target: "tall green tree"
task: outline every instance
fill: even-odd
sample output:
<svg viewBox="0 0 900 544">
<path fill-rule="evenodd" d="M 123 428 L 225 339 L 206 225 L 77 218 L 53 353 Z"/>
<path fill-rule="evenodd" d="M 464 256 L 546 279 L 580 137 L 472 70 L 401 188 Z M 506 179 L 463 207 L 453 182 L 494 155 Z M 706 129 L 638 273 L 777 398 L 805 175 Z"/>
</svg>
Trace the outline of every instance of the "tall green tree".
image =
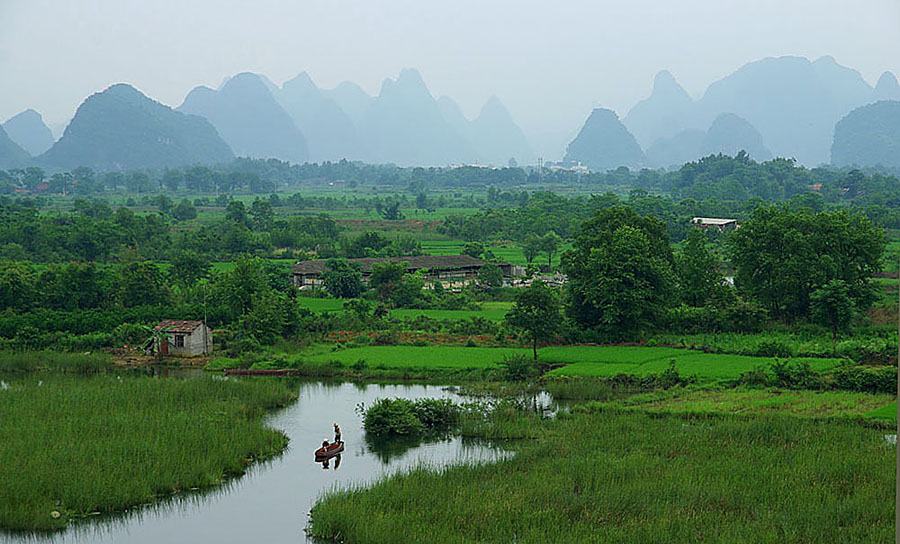
<svg viewBox="0 0 900 544">
<path fill-rule="evenodd" d="M 345 259 L 329 259 L 326 263 L 325 269 L 322 278 L 325 290 L 335 298 L 350 299 L 357 298 L 364 291 L 365 287 L 362 281 L 362 270 L 360 264 L 350 262 Z"/>
<path fill-rule="evenodd" d="M 529 287 L 519 290 L 512 308 L 506 315 L 506 322 L 511 327 L 522 331 L 530 337 L 533 350 L 533 358 L 537 360 L 537 346 L 540 341 L 551 339 L 558 331 L 560 322 L 559 303 L 554 293 L 541 280 L 534 280 Z"/>
<path fill-rule="evenodd" d="M 548 268 L 552 266 L 552 260 L 553 256 L 558 250 L 563 241 L 561 237 L 551 230 L 541 238 L 541 247 L 542 251 L 546 252 L 548 257 Z"/>
<path fill-rule="evenodd" d="M 479 271 L 477 275 L 477 281 L 479 285 L 489 288 L 495 288 L 503 286 L 503 273 L 501 268 L 497 265 L 493 263 L 486 263 Z"/>
<path fill-rule="evenodd" d="M 611 207 L 600 211 L 591 219 L 585 222 L 575 240 L 573 249 L 563 255 L 562 269 L 568 275 L 569 303 L 567 312 L 580 326 L 619 339 L 631 337 L 658 324 L 673 302 L 674 287 L 673 258 L 663 222 L 653 217 L 641 217 L 631 208 Z"/>
<path fill-rule="evenodd" d="M 200 280 L 208 277 L 211 268 L 211 264 L 208 258 L 192 251 L 179 251 L 172 260 L 172 265 L 169 271 L 170 276 L 174 282 L 180 285 L 189 287 L 194 285 Z"/>
<path fill-rule="evenodd" d="M 542 238 L 534 234 L 528 234 L 520 245 L 527 263 L 532 263 L 537 256 L 542 250 Z"/>
<path fill-rule="evenodd" d="M 152 262 L 144 262 L 136 261 L 124 263 L 119 266 L 117 282 L 119 303 L 125 307 L 131 307 L 143 305 L 157 305 L 166 303 L 169 299 L 169 292 L 164 284 L 162 271 Z"/>
<path fill-rule="evenodd" d="M 706 305 L 708 301 L 722 298 L 726 289 L 724 278 L 718 269 L 718 260 L 716 256 L 707 246 L 705 234 L 699 228 L 694 228 L 689 231 L 684 243 L 683 250 L 676 257 L 676 267 L 682 299 L 690 306 L 699 307 Z"/>
<path fill-rule="evenodd" d="M 885 233 L 865 217 L 843 209 L 813 213 L 807 209 L 793 210 L 786 206 L 765 206 L 756 209 L 751 218 L 729 236 L 727 241 L 732 262 L 735 268 L 735 281 L 738 289 L 756 299 L 776 316 L 789 320 L 809 316 L 812 293 L 833 280 L 841 280 L 846 284 L 848 295 L 858 311 L 865 311 L 875 299 L 871 279 L 882 267 L 881 259 L 885 248 Z"/>
<path fill-rule="evenodd" d="M 855 312 L 855 306 L 851 296 L 849 286 L 842 280 L 832 280 L 814 291 L 810 294 L 811 302 L 811 317 L 821 324 L 830 328 L 833 342 L 836 341 L 838 333 L 848 329 Z"/>
</svg>

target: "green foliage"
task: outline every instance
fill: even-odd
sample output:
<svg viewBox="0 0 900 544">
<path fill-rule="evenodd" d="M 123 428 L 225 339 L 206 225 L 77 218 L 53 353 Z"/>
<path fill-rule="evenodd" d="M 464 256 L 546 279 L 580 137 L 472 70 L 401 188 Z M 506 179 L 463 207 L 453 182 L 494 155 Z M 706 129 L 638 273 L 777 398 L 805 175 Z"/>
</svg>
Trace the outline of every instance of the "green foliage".
<svg viewBox="0 0 900 544">
<path fill-rule="evenodd" d="M 169 300 L 169 291 L 164 284 L 162 271 L 152 262 L 131 262 L 120 265 L 117 278 L 118 300 L 123 307 L 164 304 Z"/>
<path fill-rule="evenodd" d="M 89 374 L 106 371 L 112 369 L 112 361 L 104 353 L 69 353 L 53 351 L 18 351 L 14 352 L 0 352 L 0 372 L 6 373 L 21 372 L 51 371 L 80 374 Z"/>
<path fill-rule="evenodd" d="M 390 435 L 417 435 L 429 431 L 434 431 L 447 428 L 457 422 L 459 417 L 459 408 L 447 399 L 420 399 L 412 400 L 400 398 L 391 399 L 387 398 L 377 399 L 369 408 L 359 404 L 357 410 L 363 414 L 363 426 L 367 433 L 377 436 Z"/>
<path fill-rule="evenodd" d="M 857 309 L 861 311 L 867 309 L 874 299 L 870 284 L 871 277 L 880 270 L 885 244 L 884 233 L 864 217 L 841 210 L 822 212 L 814 214 L 806 210 L 792 211 L 788 207 L 759 207 L 750 219 L 732 233 L 728 240 L 738 288 L 758 300 L 776 316 L 791 319 L 809 316 L 812 292 L 834 280 L 842 280 L 846 286 L 847 295 Z"/>
<path fill-rule="evenodd" d="M 495 288 L 503 286 L 503 274 L 501 268 L 497 265 L 493 263 L 487 263 L 478 271 L 477 280 L 480 286 L 491 288 Z"/>
<path fill-rule="evenodd" d="M 470 257 L 478 258 L 482 257 L 485 251 L 485 245 L 481 242 L 475 241 L 473 242 L 467 242 L 463 248 L 462 254 L 472 256 Z"/>
<path fill-rule="evenodd" d="M 595 330 L 614 338 L 627 338 L 660 323 L 665 314 L 665 309 L 672 304 L 674 280 L 672 269 L 673 258 L 663 222 L 651 217 L 641 218 L 631 208 L 613 207 L 601 211 L 592 219 L 584 223 L 572 250 L 563 256 L 563 270 L 568 276 L 569 299 L 568 314 L 582 327 Z"/>
<path fill-rule="evenodd" d="M 892 500 L 895 451 L 884 445 L 883 430 L 839 422 L 815 422 L 786 417 L 748 419 L 740 417 L 670 417 L 606 410 L 596 413 L 560 414 L 554 421 L 527 417 L 507 405 L 470 431 L 481 437 L 496 436 L 513 428 L 538 439 L 507 442 L 516 453 L 496 463 L 413 470 L 381 480 L 373 486 L 339 489 L 325 494 L 311 510 L 310 535 L 327 540 L 387 542 L 399 533 L 411 541 L 426 543 L 467 542 L 548 542 L 593 542 L 643 543 L 648 542 L 825 542 L 838 533 L 845 543 L 887 542 L 894 533 Z"/>
<path fill-rule="evenodd" d="M 512 328 L 524 331 L 531 339 L 534 359 L 537 360 L 537 346 L 539 341 L 550 339 L 559 329 L 560 316 L 559 311 L 559 303 L 554 293 L 540 280 L 534 280 L 529 287 L 519 291 L 513 307 L 507 315 L 506 322 Z"/>
<path fill-rule="evenodd" d="M 192 251 L 184 251 L 175 256 L 172 261 L 172 265 L 169 271 L 170 277 L 178 284 L 184 286 L 193 286 L 200 280 L 208 277 L 211 267 L 211 263 L 207 258 Z"/>
<path fill-rule="evenodd" d="M 810 303 L 811 317 L 821 324 L 830 328 L 832 332 L 832 339 L 836 340 L 838 332 L 847 330 L 855 313 L 855 307 L 854 302 L 850 295 L 850 289 L 846 282 L 838 279 L 830 281 L 810 294 Z"/>
<path fill-rule="evenodd" d="M 530 361 L 525 355 L 519 354 L 511 354 L 503 357 L 499 364 L 502 369 L 501 377 L 508 381 L 524 381 L 533 377 L 536 373 L 536 368 L 534 362 Z"/>
<path fill-rule="evenodd" d="M 334 298 L 353 299 L 359 297 L 365 288 L 362 282 L 362 273 L 361 266 L 357 263 L 352 263 L 343 259 L 329 259 L 326 263 L 325 271 L 322 276 L 322 280 L 325 288 Z"/>
<path fill-rule="evenodd" d="M 707 247 L 705 234 L 699 228 L 694 228 L 689 231 L 684 243 L 683 249 L 676 257 L 676 269 L 678 274 L 679 284 L 682 299 L 691 306 L 697 307 L 706 305 L 709 301 L 720 301 L 725 298 L 727 291 L 724 278 L 718 270 L 718 260 L 714 253 Z"/>
</svg>

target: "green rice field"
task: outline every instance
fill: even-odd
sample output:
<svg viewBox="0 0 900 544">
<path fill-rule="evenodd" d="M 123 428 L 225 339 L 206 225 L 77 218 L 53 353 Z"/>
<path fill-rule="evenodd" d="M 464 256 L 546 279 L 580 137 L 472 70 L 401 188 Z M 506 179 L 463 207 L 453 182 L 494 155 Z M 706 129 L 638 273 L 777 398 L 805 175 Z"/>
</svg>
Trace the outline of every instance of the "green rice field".
<svg viewBox="0 0 900 544">
<path fill-rule="evenodd" d="M 562 346 L 539 349 L 539 362 L 566 365 L 550 371 L 549 376 L 610 377 L 620 373 L 642 376 L 663 372 L 672 360 L 681 375 L 695 375 L 702 381 L 715 381 L 738 378 L 742 372 L 772 363 L 775 358 L 714 354 L 672 348 L 650 347 L 596 346 Z M 344 365 L 352 365 L 363 359 L 370 367 L 428 369 L 477 369 L 494 368 L 506 355 L 519 354 L 530 356 L 530 350 L 522 348 L 497 348 L 442 346 L 367 346 L 332 351 L 325 345 L 300 355 L 303 361 L 309 363 L 327 363 L 336 361 Z M 842 363 L 840 359 L 804 358 L 815 372 L 823 372 Z"/>
<path fill-rule="evenodd" d="M 872 413 L 891 408 L 896 417 L 896 406 L 893 395 L 861 393 L 841 391 L 796 391 L 772 389 L 712 389 L 673 388 L 669 389 L 632 395 L 616 401 L 586 404 L 583 409 L 589 411 L 616 408 L 656 413 L 708 415 L 712 414 L 765 415 L 787 414 L 800 417 L 824 418 L 841 417 L 872 417 Z"/>
<path fill-rule="evenodd" d="M 434 319 L 446 320 L 465 319 L 476 316 L 495 321 L 502 321 L 513 304 L 509 302 L 482 302 L 480 310 L 443 310 L 421 309 L 394 309 L 390 311 L 390 315 L 395 318 L 414 318 L 420 316 L 424 316 Z M 343 300 L 324 298 L 299 298 L 300 306 L 315 312 L 343 312 Z"/>
</svg>

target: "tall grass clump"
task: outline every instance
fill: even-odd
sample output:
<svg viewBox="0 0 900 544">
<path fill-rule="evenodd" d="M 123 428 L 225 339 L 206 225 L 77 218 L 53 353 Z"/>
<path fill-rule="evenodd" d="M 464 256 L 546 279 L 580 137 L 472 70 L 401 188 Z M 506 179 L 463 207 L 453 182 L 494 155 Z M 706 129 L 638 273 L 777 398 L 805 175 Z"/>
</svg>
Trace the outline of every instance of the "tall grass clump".
<svg viewBox="0 0 900 544">
<path fill-rule="evenodd" d="M 63 528 L 70 519 L 94 512 L 113 512 L 191 488 L 217 485 L 229 476 L 242 473 L 250 460 L 280 453 L 288 440 L 282 432 L 264 427 L 260 418 L 266 410 L 282 405 L 296 396 L 283 383 L 273 380 L 156 379 L 147 377 L 100 376 L 87 379 L 56 376 L 15 380 L 0 392 L 0 467 L 0 528 L 11 530 L 50 530 Z"/>
<path fill-rule="evenodd" d="M 400 535 L 410 542 L 447 544 L 481 542 L 614 542 L 623 544 L 716 542 L 725 543 L 855 543 L 890 542 L 893 532 L 894 451 L 883 439 L 884 431 L 847 423 L 811 421 L 788 417 L 751 419 L 730 417 L 689 419 L 623 412 L 563 415 L 552 421 L 533 422 L 540 438 L 510 443 L 517 454 L 494 464 L 416 470 L 387 478 L 371 487 L 356 487 L 326 493 L 312 509 L 308 533 L 323 539 L 350 542 L 393 542 Z"/>
<path fill-rule="evenodd" d="M 0 372 L 7 373 L 17 373 L 41 371 L 48 370 L 67 373 L 86 374 L 97 373 L 109 370 L 112 366 L 112 360 L 104 353 L 77 353 L 53 351 L 2 351 L 0 355 Z"/>
<path fill-rule="evenodd" d="M 369 408 L 359 404 L 356 410 L 363 415 L 363 425 L 366 432 L 376 436 L 401 435 L 413 436 L 428 432 L 446 430 L 451 426 L 457 423 L 459 416 L 459 407 L 448 399 L 420 399 L 412 400 L 400 398 L 385 398 L 376 400 Z"/>
</svg>

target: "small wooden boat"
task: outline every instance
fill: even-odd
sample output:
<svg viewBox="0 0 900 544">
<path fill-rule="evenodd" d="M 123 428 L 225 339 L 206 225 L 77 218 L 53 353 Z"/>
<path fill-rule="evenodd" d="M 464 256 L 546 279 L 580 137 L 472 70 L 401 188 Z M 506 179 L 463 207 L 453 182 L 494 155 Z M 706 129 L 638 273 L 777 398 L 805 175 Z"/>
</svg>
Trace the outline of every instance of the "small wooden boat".
<svg viewBox="0 0 900 544">
<path fill-rule="evenodd" d="M 285 376 L 298 374 L 300 370 L 294 369 L 225 369 L 224 372 L 227 375 L 239 375 L 262 376 Z"/>
<path fill-rule="evenodd" d="M 332 457 L 339 454 L 344 451 L 344 442 L 340 441 L 320 448 L 315 451 L 315 456 L 316 460 L 321 460 Z"/>
</svg>

